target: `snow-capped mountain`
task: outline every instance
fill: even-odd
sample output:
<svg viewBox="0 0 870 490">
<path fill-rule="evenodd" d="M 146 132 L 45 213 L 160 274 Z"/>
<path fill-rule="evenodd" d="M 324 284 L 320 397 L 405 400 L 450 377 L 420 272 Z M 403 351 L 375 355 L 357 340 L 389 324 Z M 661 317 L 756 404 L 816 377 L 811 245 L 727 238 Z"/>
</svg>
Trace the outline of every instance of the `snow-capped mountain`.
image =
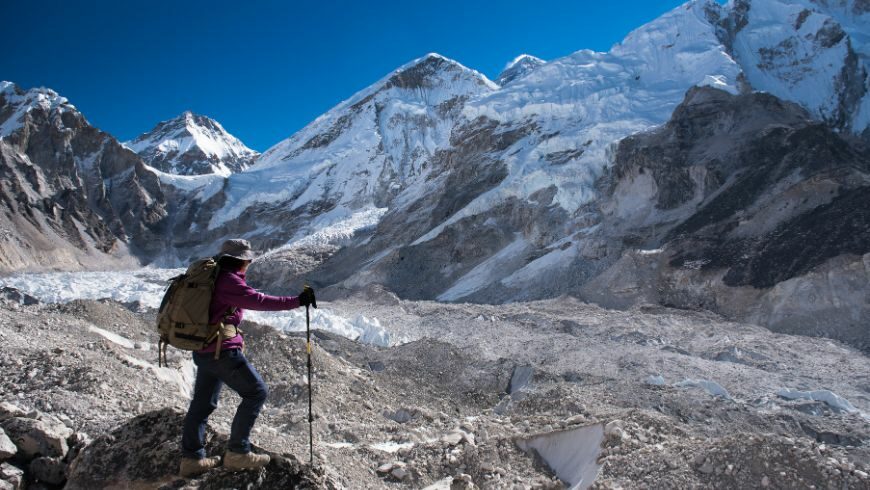
<svg viewBox="0 0 870 490">
<path fill-rule="evenodd" d="M 136 155 L 122 146 L 113 137 L 92 127 L 77 109 L 54 91 L 43 88 L 23 90 L 11 82 L 0 82 L 0 225 L 0 271 L 93 268 L 112 266 L 126 260 L 131 265 L 128 248 L 136 254 L 153 255 L 163 246 L 161 223 L 167 214 L 165 198 L 159 182 Z"/>
<path fill-rule="evenodd" d="M 498 77 L 496 81 L 500 86 L 506 85 L 516 79 L 524 76 L 536 68 L 546 63 L 544 60 L 528 54 L 522 54 L 506 65 L 504 69 Z"/>
<path fill-rule="evenodd" d="M 358 215 L 370 216 L 375 235 L 353 254 L 354 243 L 334 261 L 339 280 L 380 282 L 413 297 L 463 298 L 504 280 L 520 291 L 525 283 L 561 266 L 579 252 L 562 248 L 583 213 L 580 208 L 596 198 L 596 181 L 608 163 L 607 148 L 622 137 L 663 124 L 691 86 L 712 85 L 737 93 L 739 68 L 718 40 L 717 28 L 707 15 L 708 3 L 691 3 L 641 28 L 607 53 L 581 52 L 540 66 L 501 88 L 481 75 L 443 57 L 431 55 L 403 67 L 330 111 L 299 133 L 264 153 L 250 170 L 230 177 L 222 207 L 196 230 L 230 228 L 257 236 L 275 228 L 265 210 L 281 209 L 303 218 L 299 232 L 354 219 Z M 668 44 L 679 56 L 661 56 L 658 46 Z M 343 263 L 344 253 L 363 259 L 363 263 Z"/>
<path fill-rule="evenodd" d="M 257 152 L 247 147 L 239 140 L 228 132 L 216 121 L 208 117 L 187 111 L 174 118 L 157 124 L 152 130 L 124 144 L 141 156 L 148 165 L 167 173 L 181 175 L 215 174 L 225 176 L 246 169 L 257 156 Z"/>
<path fill-rule="evenodd" d="M 869 177 L 861 163 L 865 152 L 855 141 L 868 127 L 867 14 L 862 3 L 807 0 L 735 0 L 723 6 L 712 0 L 693 0 L 636 29 L 607 52 L 584 50 L 548 62 L 520 55 L 494 83 L 478 72 L 434 53 L 399 67 L 260 155 L 250 167 L 235 173 L 201 164 L 206 175 L 188 175 L 193 157 L 179 149 L 200 148 L 184 114 L 129 145 L 151 156 L 160 155 L 163 172 L 144 166 L 166 196 L 165 242 L 183 259 L 211 253 L 215 242 L 231 236 L 245 236 L 269 252 L 255 276 L 278 285 L 306 279 L 339 292 L 379 283 L 406 298 L 494 302 L 549 297 L 570 291 L 606 303 L 587 288 L 592 284 L 623 299 L 612 304 L 657 301 L 679 306 L 701 306 L 729 314 L 752 310 L 761 316 L 761 304 L 787 304 L 798 289 L 776 290 L 789 281 L 802 281 L 831 263 L 870 253 L 870 238 L 858 228 L 843 248 L 818 240 L 814 252 L 774 273 L 751 261 L 767 257 L 765 247 L 792 249 L 793 240 L 773 240 L 768 234 L 826 230 L 831 237 L 848 232 L 794 219 L 849 214 L 849 204 L 862 196 Z M 657 252 L 657 295 L 622 294 L 644 286 L 627 271 L 644 250 Z M 717 196 L 731 196 L 735 188 L 753 191 L 723 207 Z M 841 298 L 833 298 L 812 315 L 831 307 L 849 318 Z M 729 260 L 691 255 L 690 249 Z M 817 144 L 800 147 L 799 136 Z M 828 182 L 823 195 L 816 181 Z M 860 213 L 849 222 L 862 224 Z"/>
</svg>

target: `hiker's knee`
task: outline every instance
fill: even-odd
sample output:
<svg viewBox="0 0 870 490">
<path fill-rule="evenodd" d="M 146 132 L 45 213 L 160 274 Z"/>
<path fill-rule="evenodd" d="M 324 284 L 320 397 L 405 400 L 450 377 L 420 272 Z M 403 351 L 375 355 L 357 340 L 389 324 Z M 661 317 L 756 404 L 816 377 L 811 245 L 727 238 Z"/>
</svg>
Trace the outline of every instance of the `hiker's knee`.
<svg viewBox="0 0 870 490">
<path fill-rule="evenodd" d="M 269 394 L 269 389 L 265 383 L 260 383 L 252 398 L 259 402 L 265 402 Z"/>
</svg>

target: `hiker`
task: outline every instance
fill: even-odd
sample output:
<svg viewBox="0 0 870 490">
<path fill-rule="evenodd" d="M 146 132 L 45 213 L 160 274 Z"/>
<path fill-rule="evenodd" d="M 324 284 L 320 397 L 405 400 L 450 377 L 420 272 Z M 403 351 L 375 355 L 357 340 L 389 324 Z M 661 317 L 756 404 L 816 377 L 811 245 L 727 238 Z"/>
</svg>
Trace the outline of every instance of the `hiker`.
<svg viewBox="0 0 870 490">
<path fill-rule="evenodd" d="M 261 468 L 270 462 L 270 456 L 252 453 L 249 439 L 252 428 L 268 395 L 268 388 L 257 371 L 249 362 L 243 352 L 244 340 L 237 328 L 243 318 L 243 309 L 266 311 L 288 310 L 312 304 L 315 300 L 314 291 L 306 286 L 299 296 L 272 296 L 261 293 L 247 285 L 245 279 L 246 270 L 255 257 L 248 240 L 232 239 L 224 242 L 216 259 L 220 268 L 215 284 L 209 310 L 210 322 L 235 326 L 234 335 L 223 339 L 219 346 L 216 340 L 203 349 L 193 353 L 193 360 L 197 368 L 193 397 L 183 427 L 180 475 L 186 477 L 199 475 L 220 464 L 220 457 L 206 458 L 204 444 L 207 417 L 217 408 L 221 389 L 224 383 L 243 398 L 234 417 L 223 466 L 232 471 Z"/>
</svg>

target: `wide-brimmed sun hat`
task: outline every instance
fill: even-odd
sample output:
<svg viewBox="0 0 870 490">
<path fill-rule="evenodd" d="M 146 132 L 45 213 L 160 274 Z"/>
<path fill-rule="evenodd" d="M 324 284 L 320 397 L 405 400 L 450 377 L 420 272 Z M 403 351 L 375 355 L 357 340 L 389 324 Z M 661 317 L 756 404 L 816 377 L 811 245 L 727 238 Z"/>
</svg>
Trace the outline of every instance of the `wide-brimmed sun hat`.
<svg viewBox="0 0 870 490">
<path fill-rule="evenodd" d="M 226 256 L 242 260 L 254 260 L 256 256 L 249 241 L 244 239 L 229 239 L 224 242 L 221 247 L 218 258 Z"/>
</svg>

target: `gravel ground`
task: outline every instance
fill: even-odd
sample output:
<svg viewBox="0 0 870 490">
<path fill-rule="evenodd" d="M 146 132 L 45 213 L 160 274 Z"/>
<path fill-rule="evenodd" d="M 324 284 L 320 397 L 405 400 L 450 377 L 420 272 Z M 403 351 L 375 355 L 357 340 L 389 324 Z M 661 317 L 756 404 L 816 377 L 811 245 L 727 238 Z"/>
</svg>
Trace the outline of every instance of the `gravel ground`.
<svg viewBox="0 0 870 490">
<path fill-rule="evenodd" d="M 391 295 L 369 291 L 366 295 L 327 304 L 329 308 L 349 316 L 358 313 L 377 318 L 404 343 L 391 347 L 374 347 L 321 331 L 315 331 L 314 425 L 316 469 L 324 480 L 346 488 L 457 488 L 561 488 L 577 476 L 558 458 L 590 451 L 584 462 L 590 469 L 580 487 L 607 488 L 870 488 L 870 422 L 870 359 L 854 349 L 830 340 L 776 334 L 755 326 L 727 322 L 714 315 L 650 307 L 625 312 L 606 310 L 567 298 L 496 306 L 400 301 Z M 77 432 L 96 438 L 137 416 L 164 409 L 185 410 L 194 370 L 186 354 L 170 349 L 170 368 L 157 368 L 153 312 L 109 301 L 78 301 L 62 305 L 22 305 L 6 301 L 0 309 L 0 365 L 7 374 L 0 379 L 0 400 L 49 414 Z M 270 386 L 271 396 L 255 429 L 254 440 L 264 451 L 308 461 L 307 382 L 304 337 L 277 333 L 266 325 L 244 324 L 250 357 Z M 210 424 L 217 435 L 227 434 L 238 397 L 226 390 Z M 823 401 L 779 396 L 782 389 L 831 394 Z M 192 481 L 189 487 L 216 485 L 212 480 Z"/>
</svg>

